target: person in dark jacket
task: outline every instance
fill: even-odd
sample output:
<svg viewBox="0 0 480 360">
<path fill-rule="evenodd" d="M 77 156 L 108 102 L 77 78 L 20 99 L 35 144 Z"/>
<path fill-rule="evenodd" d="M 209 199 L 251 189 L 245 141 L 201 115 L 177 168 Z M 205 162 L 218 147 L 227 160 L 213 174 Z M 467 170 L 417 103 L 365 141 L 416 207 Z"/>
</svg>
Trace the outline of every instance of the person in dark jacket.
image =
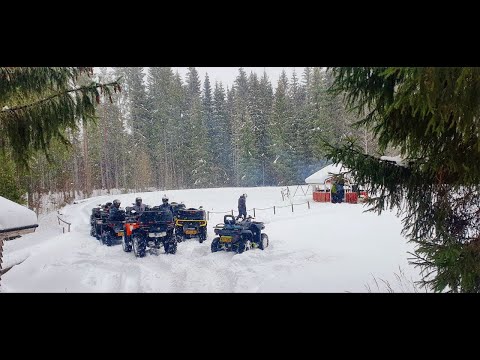
<svg viewBox="0 0 480 360">
<path fill-rule="evenodd" d="M 108 214 L 110 209 L 112 206 L 112 202 L 107 202 L 107 203 L 101 206 L 104 212 Z"/>
<path fill-rule="evenodd" d="M 165 194 L 162 199 L 162 204 L 159 206 L 160 210 L 164 211 L 167 210 L 171 212 L 173 217 L 173 209 L 171 205 L 170 205 L 168 201 L 170 200 L 168 198 Z"/>
<path fill-rule="evenodd" d="M 109 211 L 109 217 L 108 219 L 112 221 L 124 221 L 125 219 L 125 213 L 119 210 L 121 204 L 120 200 L 117 199 L 113 201 L 113 205 L 111 207 Z"/>
<path fill-rule="evenodd" d="M 238 220 L 242 216 L 244 220 L 247 216 L 246 209 L 246 199 L 247 195 L 246 194 L 242 194 L 239 199 L 238 202 L 238 209 L 239 213 L 236 219 Z"/>
<path fill-rule="evenodd" d="M 337 201 L 338 203 L 342 203 L 344 198 L 344 181 L 341 177 L 337 185 Z"/>
<path fill-rule="evenodd" d="M 146 205 L 142 203 L 142 199 L 141 197 L 137 197 L 135 201 L 135 205 L 133 206 L 133 210 L 134 210 L 139 214 L 143 213 L 145 210 Z"/>
</svg>

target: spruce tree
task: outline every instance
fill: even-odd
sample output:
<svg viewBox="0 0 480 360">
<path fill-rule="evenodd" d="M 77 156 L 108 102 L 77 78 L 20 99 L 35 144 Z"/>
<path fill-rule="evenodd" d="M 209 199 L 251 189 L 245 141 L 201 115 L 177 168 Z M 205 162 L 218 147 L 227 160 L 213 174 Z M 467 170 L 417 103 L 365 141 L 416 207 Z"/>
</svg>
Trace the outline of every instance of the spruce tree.
<svg viewBox="0 0 480 360">
<path fill-rule="evenodd" d="M 381 161 L 376 157 L 364 154 L 361 147 L 351 141 L 340 147 L 327 145 L 328 155 L 334 162 L 340 161 L 350 168 L 356 179 L 365 185 L 372 196 L 369 202 L 371 211 L 381 212 L 386 209 L 396 207 L 403 218 L 403 232 L 416 246 L 412 263 L 424 269 L 422 284 L 437 292 L 480 292 L 480 142 L 478 122 L 480 114 L 480 68 L 397 68 L 393 67 L 375 68 L 347 68 L 332 68 L 335 78 L 331 91 L 335 94 L 347 93 L 345 99 L 349 107 L 367 115 L 357 125 L 368 127 L 373 131 L 382 151 L 391 146 L 396 147 L 404 161 L 400 164 Z"/>
<path fill-rule="evenodd" d="M 79 85 L 80 76 L 84 74 L 91 78 L 93 74 L 93 68 L 85 67 L 0 67 L 0 146 L 1 150 L 12 149 L 13 160 L 25 167 L 28 167 L 28 161 L 39 149 L 49 156 L 49 147 L 53 139 L 58 139 L 66 144 L 70 144 L 65 134 L 65 129 L 76 129 L 80 118 L 91 122 L 95 114 L 95 107 L 99 102 L 102 94 L 108 97 L 115 91 L 121 90 L 119 84 L 116 80 L 108 84 L 104 84 L 91 80 L 85 85 Z"/>
<path fill-rule="evenodd" d="M 278 185 L 289 185 L 295 183 L 295 141 L 292 135 L 293 131 L 293 117 L 291 101 L 288 95 L 289 89 L 288 79 L 284 70 L 282 72 L 274 96 L 273 112 L 271 120 L 270 129 L 273 142 L 272 149 L 275 155 L 273 163 L 276 179 Z"/>
<path fill-rule="evenodd" d="M 210 149 L 213 154 L 213 162 L 219 167 L 215 178 L 217 186 L 229 186 L 231 181 L 231 154 L 230 150 L 231 140 L 231 120 L 227 113 L 227 106 L 224 89 L 221 83 L 216 82 L 214 91 L 212 109 L 213 136 L 210 137 L 211 141 Z"/>
<path fill-rule="evenodd" d="M 186 89 L 186 119 L 181 129 L 184 137 L 184 150 L 188 157 L 185 162 L 186 170 L 189 175 L 187 185 L 191 187 L 205 187 L 212 186 L 214 174 L 210 169 L 213 165 L 211 159 L 210 153 L 207 149 L 208 145 L 208 136 L 207 127 L 202 116 L 201 85 L 197 70 L 191 66 L 187 74 Z"/>
<path fill-rule="evenodd" d="M 243 129 L 246 126 L 248 114 L 248 81 L 246 73 L 243 68 L 239 68 L 239 74 L 236 79 L 234 85 L 233 99 L 234 103 L 232 123 L 232 156 L 234 175 L 234 185 L 239 187 L 246 175 L 243 173 L 241 168 L 243 159 L 242 158 L 247 145 L 242 143 L 241 136 Z"/>
</svg>

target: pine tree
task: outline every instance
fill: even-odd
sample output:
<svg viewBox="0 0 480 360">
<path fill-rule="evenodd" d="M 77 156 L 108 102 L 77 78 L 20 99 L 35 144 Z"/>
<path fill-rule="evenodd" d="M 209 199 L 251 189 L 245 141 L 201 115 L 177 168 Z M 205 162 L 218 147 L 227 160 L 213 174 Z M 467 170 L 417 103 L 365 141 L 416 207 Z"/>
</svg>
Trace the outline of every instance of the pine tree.
<svg viewBox="0 0 480 360">
<path fill-rule="evenodd" d="M 227 172 L 229 180 L 229 186 L 236 186 L 237 184 L 235 163 L 237 156 L 235 152 L 235 142 L 234 138 L 236 133 L 235 120 L 235 88 L 233 87 L 229 90 L 227 86 L 226 97 L 226 116 L 228 125 L 230 130 L 228 140 L 229 138 L 229 145 L 226 149 L 227 160 L 228 168 Z"/>
<path fill-rule="evenodd" d="M 272 149 L 275 155 L 273 163 L 277 185 L 286 185 L 295 183 L 295 143 L 292 137 L 293 129 L 293 116 L 291 102 L 288 96 L 289 88 L 288 79 L 284 70 L 282 72 L 275 92 L 274 99 L 273 112 L 270 126 L 273 142 Z"/>
<path fill-rule="evenodd" d="M 372 195 L 370 211 L 380 212 L 388 208 L 397 207 L 403 216 L 403 232 L 416 246 L 414 263 L 424 270 L 422 284 L 436 291 L 463 292 L 480 292 L 480 154 L 480 138 L 478 134 L 478 120 L 480 113 L 480 68 L 334 68 L 335 81 L 332 90 L 336 95 L 345 92 L 348 106 L 366 114 L 359 124 L 373 130 L 382 151 L 389 146 L 396 146 L 405 161 L 404 166 L 382 161 L 375 157 L 363 153 L 361 148 L 352 141 L 340 147 L 327 146 L 329 156 L 334 162 L 341 161 L 348 167 L 359 182 L 365 184 Z"/>
<path fill-rule="evenodd" d="M 19 184 L 19 173 L 16 165 L 12 159 L 9 151 L 0 152 L 0 196 L 4 197 L 18 203 L 24 203 L 26 199 L 23 198 L 25 191 Z"/>
<path fill-rule="evenodd" d="M 140 188 L 145 189 L 154 184 L 154 180 L 151 176 L 151 172 L 140 171 L 148 166 L 152 166 L 154 157 L 152 148 L 148 145 L 155 142 L 156 138 L 156 134 L 151 131 L 152 125 L 152 120 L 144 82 L 143 79 L 145 75 L 142 67 L 129 67 L 120 69 L 125 75 L 125 89 L 128 97 L 129 103 L 127 119 L 127 126 L 131 129 L 133 141 L 130 145 L 130 150 L 134 159 L 141 159 L 142 161 L 135 161 L 131 164 L 134 175 L 134 180 L 135 188 Z"/>
<path fill-rule="evenodd" d="M 255 186 L 259 183 L 261 175 L 258 158 L 259 158 L 256 139 L 258 130 L 257 123 L 260 109 L 258 104 L 259 96 L 259 83 L 256 74 L 251 73 L 248 79 L 247 90 L 248 88 L 246 105 L 247 109 L 241 128 L 239 135 L 239 142 L 241 145 L 239 155 L 239 166 L 240 186 Z"/>
<path fill-rule="evenodd" d="M 200 89 L 201 85 L 199 80 L 198 73 L 195 68 L 190 67 L 187 74 L 186 89 L 186 102 L 185 125 L 181 130 L 184 135 L 184 151 L 189 155 L 185 162 L 186 170 L 189 175 L 187 185 L 193 187 L 205 187 L 212 186 L 214 174 L 210 169 L 213 165 L 211 159 L 209 151 L 207 150 L 208 144 L 208 136 L 207 127 L 202 116 L 202 106 Z"/>
<path fill-rule="evenodd" d="M 206 125 L 209 138 L 211 138 L 215 135 L 213 129 L 214 125 L 213 124 L 213 118 L 212 97 L 212 93 L 209 78 L 207 73 L 205 77 L 203 90 L 202 97 L 202 103 L 203 107 L 202 111 L 203 115 L 203 121 Z"/>
<path fill-rule="evenodd" d="M 120 89 L 118 82 L 114 81 L 109 84 L 102 84 L 91 80 L 87 85 L 78 85 L 79 78 L 83 73 L 91 77 L 93 73 L 93 68 L 67 67 L 52 68 L 40 67 L 36 68 L 26 67 L 21 68 L 7 67 L 0 67 L 0 146 L 1 150 L 12 149 L 13 160 L 27 168 L 28 161 L 39 149 L 49 156 L 48 150 L 52 140 L 58 139 L 66 144 L 70 144 L 65 135 L 65 129 L 77 129 L 77 120 L 81 118 L 90 121 L 95 117 L 95 105 L 99 103 L 101 94 L 111 96 L 112 90 L 116 91 Z"/>
<path fill-rule="evenodd" d="M 213 96 L 212 117 L 213 135 L 210 137 L 211 141 L 211 146 L 210 148 L 213 154 L 213 162 L 219 167 L 216 176 L 216 186 L 229 186 L 232 179 L 231 164 L 231 154 L 230 150 L 231 138 L 231 119 L 227 113 L 227 106 L 224 89 L 221 83 L 216 82 Z"/>
<path fill-rule="evenodd" d="M 170 67 L 160 68 L 152 68 L 149 69 L 148 82 L 148 99 L 152 122 L 149 131 L 149 146 L 151 147 L 152 161 L 155 165 L 154 169 L 156 177 L 155 184 L 157 188 L 170 188 L 172 185 L 172 175 L 169 169 L 169 162 L 172 156 L 172 145 L 171 140 L 173 123 L 172 102 L 172 85 L 174 74 Z"/>
<path fill-rule="evenodd" d="M 171 92 L 171 109 L 173 130 L 171 134 L 172 152 L 173 155 L 171 160 L 169 169 L 172 175 L 172 184 L 173 188 L 185 188 L 185 179 L 188 178 L 188 170 L 185 166 L 188 162 L 189 153 L 185 151 L 182 148 L 184 141 L 184 134 L 183 130 L 185 120 L 186 106 L 186 92 L 179 74 L 177 72 L 174 77 Z"/>
<path fill-rule="evenodd" d="M 241 135 L 247 121 L 248 113 L 248 82 L 246 74 L 243 68 L 239 68 L 239 74 L 235 80 L 233 96 L 234 106 L 232 116 L 232 156 L 234 175 L 234 185 L 239 187 L 245 175 L 241 173 L 242 156 L 245 152 L 245 145 L 241 143 Z"/>
<path fill-rule="evenodd" d="M 273 168 L 274 154 L 272 154 L 272 138 L 271 140 L 269 125 L 272 114 L 273 98 L 273 91 L 272 86 L 265 71 L 260 81 L 259 88 L 259 100 L 260 112 L 257 121 L 258 132 L 257 141 L 258 152 L 260 157 L 261 174 L 261 182 L 262 186 L 271 185 L 275 185 Z"/>
</svg>

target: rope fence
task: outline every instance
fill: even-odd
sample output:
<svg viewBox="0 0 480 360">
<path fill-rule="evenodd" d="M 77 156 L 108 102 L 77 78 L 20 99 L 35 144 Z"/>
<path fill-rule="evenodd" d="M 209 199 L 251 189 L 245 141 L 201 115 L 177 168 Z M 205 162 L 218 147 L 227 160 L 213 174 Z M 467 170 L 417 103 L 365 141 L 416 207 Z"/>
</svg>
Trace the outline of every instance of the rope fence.
<svg viewBox="0 0 480 360">
<path fill-rule="evenodd" d="M 276 214 L 276 210 L 280 208 L 292 207 L 291 208 L 292 212 L 294 212 L 294 207 L 297 206 L 307 204 L 309 210 L 310 208 L 310 203 L 311 202 L 307 201 L 306 202 L 295 204 L 293 203 L 289 205 L 279 206 L 275 206 L 264 208 L 256 208 L 248 209 L 249 212 L 253 211 L 253 214 L 255 218 L 256 216 L 256 211 L 261 211 L 273 209 L 273 213 Z M 210 214 L 229 214 L 234 215 L 234 210 L 232 209 L 233 210 L 220 212 L 216 211 L 207 211 L 207 220 L 209 220 Z"/>
</svg>

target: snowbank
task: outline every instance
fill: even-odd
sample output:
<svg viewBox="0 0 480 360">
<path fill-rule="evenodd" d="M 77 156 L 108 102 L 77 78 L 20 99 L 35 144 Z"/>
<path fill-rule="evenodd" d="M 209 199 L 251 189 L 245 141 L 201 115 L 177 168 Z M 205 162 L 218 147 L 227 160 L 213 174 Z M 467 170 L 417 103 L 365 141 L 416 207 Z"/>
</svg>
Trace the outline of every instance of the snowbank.
<svg viewBox="0 0 480 360">
<path fill-rule="evenodd" d="M 12 241 L 5 244 L 5 264 L 22 263 L 14 267 L 2 277 L 2 291 L 11 292 L 253 292 L 368 292 L 368 285 L 376 292 L 376 284 L 385 280 L 397 291 L 402 291 L 395 274 L 402 268 L 408 278 L 418 279 L 418 270 L 408 264 L 408 251 L 413 251 L 413 247 L 401 234 L 401 220 L 388 210 L 379 215 L 364 212 L 365 208 L 360 204 L 313 203 L 294 206 L 294 213 L 288 199 L 282 200 L 281 187 L 260 187 L 256 188 L 228 188 L 164 191 L 102 196 L 77 204 L 69 205 L 62 209 L 62 218 L 72 223 L 71 232 L 63 234 L 62 228 L 56 220 L 56 212 L 40 218 L 39 231 L 24 236 L 22 241 Z M 136 196 L 141 196 L 145 204 L 158 205 L 166 192 L 172 202 L 184 202 L 187 207 L 204 207 L 209 213 L 207 240 L 201 244 L 193 238 L 178 244 L 176 255 L 149 254 L 144 258 L 137 258 L 131 253 L 123 252 L 121 245 L 109 247 L 103 245 L 89 234 L 91 208 L 97 204 L 119 198 L 124 206 L 133 203 Z M 215 236 L 213 229 L 215 224 L 223 222 L 224 212 L 236 211 L 238 196 L 247 192 L 247 212 L 253 215 L 252 208 L 256 208 L 256 219 L 265 222 L 265 233 L 270 237 L 270 246 L 264 251 L 257 249 L 238 254 L 224 252 L 212 253 L 210 249 L 211 242 Z M 310 195 L 296 197 L 296 204 L 312 199 Z"/>
</svg>

